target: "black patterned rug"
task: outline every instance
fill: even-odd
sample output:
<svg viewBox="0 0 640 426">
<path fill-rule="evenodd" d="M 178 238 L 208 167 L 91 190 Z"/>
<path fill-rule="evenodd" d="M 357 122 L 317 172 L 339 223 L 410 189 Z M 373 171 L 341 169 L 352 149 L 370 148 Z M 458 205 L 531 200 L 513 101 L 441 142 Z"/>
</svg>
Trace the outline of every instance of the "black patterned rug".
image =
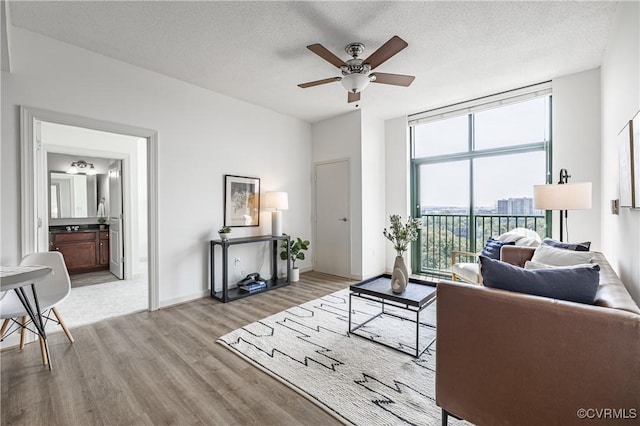
<svg viewBox="0 0 640 426">
<path fill-rule="evenodd" d="M 373 342 L 381 341 L 406 350 L 415 349 L 415 323 L 405 319 L 385 315 L 368 323 L 357 331 L 365 338 L 348 334 L 348 290 L 346 289 L 284 311 L 238 329 L 220 338 L 219 342 L 306 397 L 345 423 L 359 425 L 441 425 L 441 413 L 435 402 L 435 344 L 417 358 Z M 353 298 L 353 322 L 360 324 L 380 312 L 380 304 Z M 435 327 L 422 324 L 420 331 L 420 346 L 425 346 L 435 335 Z M 435 302 L 421 313 L 421 322 L 435 325 Z M 463 424 L 450 418 L 449 425 Z M 392 312 L 406 316 L 401 309 Z"/>
</svg>

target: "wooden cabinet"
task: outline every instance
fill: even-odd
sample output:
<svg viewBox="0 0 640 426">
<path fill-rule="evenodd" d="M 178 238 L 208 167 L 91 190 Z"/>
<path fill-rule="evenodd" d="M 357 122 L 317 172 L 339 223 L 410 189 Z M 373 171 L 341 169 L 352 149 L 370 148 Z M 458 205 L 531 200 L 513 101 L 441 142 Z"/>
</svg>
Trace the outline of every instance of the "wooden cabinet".
<svg viewBox="0 0 640 426">
<path fill-rule="evenodd" d="M 109 231 L 99 231 L 98 261 L 99 265 L 108 267 L 110 258 Z"/>
<path fill-rule="evenodd" d="M 108 231 L 91 230 L 74 231 L 70 232 L 50 232 L 50 251 L 58 251 L 62 253 L 68 270 L 70 274 L 94 271 L 99 270 L 108 269 L 109 265 L 109 246 Z"/>
</svg>

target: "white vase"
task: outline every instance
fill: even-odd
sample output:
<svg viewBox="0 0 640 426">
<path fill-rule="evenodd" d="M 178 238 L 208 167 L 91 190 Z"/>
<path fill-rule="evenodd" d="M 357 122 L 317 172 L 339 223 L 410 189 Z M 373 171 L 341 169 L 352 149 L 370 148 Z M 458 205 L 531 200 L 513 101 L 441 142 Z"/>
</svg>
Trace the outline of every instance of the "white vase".
<svg viewBox="0 0 640 426">
<path fill-rule="evenodd" d="M 298 267 L 295 267 L 291 269 L 290 280 L 290 282 L 298 282 L 299 280 L 299 273 L 300 271 Z"/>
<path fill-rule="evenodd" d="M 229 234 L 230 233 L 221 233 L 219 232 L 220 239 L 223 241 L 227 241 L 229 237 L 228 238 Z"/>
<path fill-rule="evenodd" d="M 393 268 L 391 279 L 391 288 L 393 293 L 398 294 L 402 293 L 406 288 L 409 278 L 409 272 L 406 264 L 402 256 L 396 256 Z"/>
</svg>

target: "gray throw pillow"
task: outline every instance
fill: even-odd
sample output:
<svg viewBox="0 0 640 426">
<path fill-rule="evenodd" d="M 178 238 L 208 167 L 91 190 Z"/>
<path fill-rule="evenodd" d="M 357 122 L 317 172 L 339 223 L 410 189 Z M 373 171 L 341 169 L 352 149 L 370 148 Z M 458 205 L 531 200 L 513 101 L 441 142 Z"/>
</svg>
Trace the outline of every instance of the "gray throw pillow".
<svg viewBox="0 0 640 426">
<path fill-rule="evenodd" d="M 591 242 L 589 241 L 584 242 L 580 243 L 567 243 L 559 241 L 549 238 L 545 238 L 542 243 L 542 244 L 558 248 L 570 250 L 575 251 L 589 251 Z"/>
<path fill-rule="evenodd" d="M 484 286 L 494 288 L 580 303 L 593 304 L 599 283 L 599 265 L 593 264 L 583 267 L 557 268 L 528 270 L 500 261 L 480 256 L 482 278 Z"/>
</svg>

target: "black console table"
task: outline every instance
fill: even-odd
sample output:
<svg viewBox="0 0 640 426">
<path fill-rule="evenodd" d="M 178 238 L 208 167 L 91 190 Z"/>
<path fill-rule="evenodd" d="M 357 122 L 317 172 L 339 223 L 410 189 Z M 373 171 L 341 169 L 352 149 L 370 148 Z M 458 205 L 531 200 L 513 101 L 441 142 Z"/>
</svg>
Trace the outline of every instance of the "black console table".
<svg viewBox="0 0 640 426">
<path fill-rule="evenodd" d="M 226 303 L 226 302 L 270 290 L 283 287 L 290 284 L 290 260 L 289 251 L 287 248 L 287 273 L 286 278 L 277 278 L 278 242 L 285 241 L 289 242 L 290 238 L 288 235 L 276 236 L 266 235 L 264 236 L 233 238 L 226 240 L 210 240 L 210 249 L 211 297 Z M 228 289 L 228 250 L 230 246 L 234 245 L 255 243 L 272 241 L 271 272 L 271 277 L 267 282 L 266 288 L 250 292 L 241 290 L 237 288 Z M 222 291 L 216 291 L 215 282 L 215 249 L 218 245 L 222 251 Z"/>
</svg>

